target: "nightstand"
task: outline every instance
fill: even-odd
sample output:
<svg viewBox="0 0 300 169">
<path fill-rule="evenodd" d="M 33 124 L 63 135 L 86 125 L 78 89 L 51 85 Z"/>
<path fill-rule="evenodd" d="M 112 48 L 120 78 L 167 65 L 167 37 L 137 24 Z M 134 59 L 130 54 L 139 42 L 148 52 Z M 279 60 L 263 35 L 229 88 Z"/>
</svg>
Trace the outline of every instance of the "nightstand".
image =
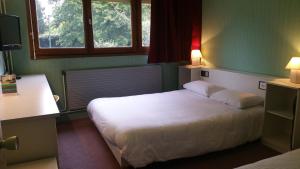
<svg viewBox="0 0 300 169">
<path fill-rule="evenodd" d="M 300 96 L 300 84 L 291 83 L 288 79 L 277 79 L 267 83 L 266 97 L 265 106 L 265 110 L 264 125 L 262 141 L 264 144 L 280 152 L 286 152 L 300 147 L 300 115 L 299 110 Z"/>
<path fill-rule="evenodd" d="M 200 75 L 202 66 L 195 66 L 189 65 L 185 65 L 183 66 L 179 66 L 178 69 L 178 88 L 181 89 L 182 89 L 183 84 L 193 81 L 202 79 Z"/>
</svg>

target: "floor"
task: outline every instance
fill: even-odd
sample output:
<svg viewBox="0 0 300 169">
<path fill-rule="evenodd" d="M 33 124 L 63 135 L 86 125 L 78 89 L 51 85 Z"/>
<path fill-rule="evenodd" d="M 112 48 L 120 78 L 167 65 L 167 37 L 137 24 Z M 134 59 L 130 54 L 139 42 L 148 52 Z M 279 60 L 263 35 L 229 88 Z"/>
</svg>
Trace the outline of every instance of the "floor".
<svg viewBox="0 0 300 169">
<path fill-rule="evenodd" d="M 112 154 L 94 125 L 88 118 L 77 120 L 60 124 L 57 125 L 58 131 L 59 163 L 60 169 L 119 169 L 118 163 L 114 158 Z M 258 141 L 235 148 L 220 152 L 212 153 L 196 157 L 174 160 L 166 162 L 155 163 L 142 169 L 229 169 L 270 157 L 278 154 L 278 153 L 264 146 Z"/>
</svg>

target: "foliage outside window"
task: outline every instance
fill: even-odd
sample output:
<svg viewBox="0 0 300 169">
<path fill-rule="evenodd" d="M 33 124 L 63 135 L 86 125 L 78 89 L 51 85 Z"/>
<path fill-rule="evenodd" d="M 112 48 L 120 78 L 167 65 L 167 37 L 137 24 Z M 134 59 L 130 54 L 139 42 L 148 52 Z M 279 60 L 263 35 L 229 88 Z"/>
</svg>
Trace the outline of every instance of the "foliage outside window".
<svg viewBox="0 0 300 169">
<path fill-rule="evenodd" d="M 37 58 L 46 58 L 57 57 L 80 54 L 126 54 L 145 53 L 150 42 L 150 26 L 151 4 L 150 0 L 28 0 L 28 6 L 30 14 L 31 23 L 30 28 L 30 33 L 32 42 L 31 47 Z"/>
<path fill-rule="evenodd" d="M 84 32 L 83 13 L 83 6 L 81 0 L 36 0 L 37 23 L 38 27 L 38 31 L 39 47 L 42 48 L 84 48 L 85 44 Z"/>
<path fill-rule="evenodd" d="M 92 0 L 92 10 L 93 30 L 94 46 L 95 48 L 116 47 L 128 47 L 132 46 L 132 40 L 131 38 L 132 34 L 131 13 L 131 9 L 130 0 L 125 0 L 121 2 Z"/>
<path fill-rule="evenodd" d="M 149 0 L 143 0 L 142 3 L 142 46 L 144 46 L 146 47 L 150 45 L 150 29 L 151 13 L 151 1 Z"/>
</svg>

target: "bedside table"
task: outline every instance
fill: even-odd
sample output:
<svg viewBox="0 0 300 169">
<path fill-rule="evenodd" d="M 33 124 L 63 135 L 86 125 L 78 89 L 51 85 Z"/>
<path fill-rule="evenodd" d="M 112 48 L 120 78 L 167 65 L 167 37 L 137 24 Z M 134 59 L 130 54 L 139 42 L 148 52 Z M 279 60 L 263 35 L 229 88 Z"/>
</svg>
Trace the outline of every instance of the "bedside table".
<svg viewBox="0 0 300 169">
<path fill-rule="evenodd" d="M 178 88 L 181 89 L 182 89 L 183 84 L 193 81 L 202 79 L 201 78 L 201 68 L 203 67 L 202 65 L 196 66 L 189 65 L 185 65 L 183 66 L 179 66 L 178 69 Z"/>
<path fill-rule="evenodd" d="M 267 83 L 266 97 L 265 106 L 265 115 L 262 142 L 266 145 L 280 152 L 286 152 L 300 147 L 300 108 L 300 84 L 291 83 L 288 79 L 277 79 Z"/>
</svg>

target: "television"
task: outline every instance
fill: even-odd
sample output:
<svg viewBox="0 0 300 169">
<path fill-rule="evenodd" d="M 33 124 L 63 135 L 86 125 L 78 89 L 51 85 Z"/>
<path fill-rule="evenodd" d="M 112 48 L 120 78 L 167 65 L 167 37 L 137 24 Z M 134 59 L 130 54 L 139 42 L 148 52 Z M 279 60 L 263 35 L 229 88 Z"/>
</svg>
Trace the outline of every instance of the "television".
<svg viewBox="0 0 300 169">
<path fill-rule="evenodd" d="M 2 14 L 0 14 L 0 51 L 11 50 L 20 49 L 22 46 L 21 40 L 20 23 L 20 18 L 17 16 Z"/>
</svg>

